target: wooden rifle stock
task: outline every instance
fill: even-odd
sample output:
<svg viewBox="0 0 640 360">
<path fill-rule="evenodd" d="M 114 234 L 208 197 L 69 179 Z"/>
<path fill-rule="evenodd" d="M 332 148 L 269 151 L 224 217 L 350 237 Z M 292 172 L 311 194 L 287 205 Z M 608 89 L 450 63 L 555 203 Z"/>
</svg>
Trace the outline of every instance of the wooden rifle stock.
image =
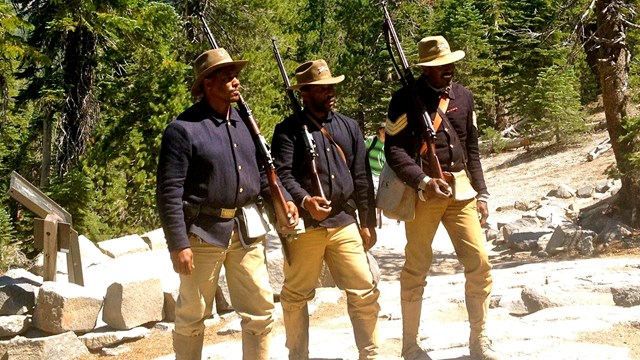
<svg viewBox="0 0 640 360">
<path fill-rule="evenodd" d="M 384 14 L 384 30 L 387 48 L 393 64 L 402 84 L 408 91 L 411 97 L 412 108 L 407 114 L 408 118 L 418 122 L 422 130 L 421 135 L 426 145 L 426 152 L 429 165 L 429 177 L 442 179 L 446 181 L 436 154 L 435 144 L 436 140 L 436 133 L 431 119 L 425 105 L 419 97 L 415 80 L 403 51 L 396 31 L 386 5 L 386 0 L 381 3 Z M 396 61 L 391 45 L 392 41 L 401 63 L 402 69 Z"/>
<path fill-rule="evenodd" d="M 271 194 L 273 206 L 277 223 L 278 233 L 288 232 L 288 226 L 293 224 L 294 220 L 292 216 L 288 211 L 286 200 L 278 184 L 278 178 L 275 170 L 275 166 L 266 140 L 262 134 L 254 117 L 252 111 L 241 95 L 237 104 L 241 115 L 253 138 L 254 142 L 260 153 L 264 165 Z M 207 24 L 202 12 L 199 16 L 207 37 L 213 49 L 219 48 Z"/>
<path fill-rule="evenodd" d="M 314 187 L 316 191 L 316 195 L 326 199 L 321 183 L 317 169 L 316 160 L 318 156 L 316 145 L 314 140 L 303 120 L 303 116 L 301 107 L 294 93 L 294 91 L 289 89 L 290 83 L 281 57 L 275 39 L 272 39 L 273 50 L 274 56 L 278 64 L 282 76 L 285 89 L 289 99 L 290 107 L 302 128 L 303 136 L 307 150 L 307 154 L 311 161 L 312 173 L 314 176 Z"/>
</svg>

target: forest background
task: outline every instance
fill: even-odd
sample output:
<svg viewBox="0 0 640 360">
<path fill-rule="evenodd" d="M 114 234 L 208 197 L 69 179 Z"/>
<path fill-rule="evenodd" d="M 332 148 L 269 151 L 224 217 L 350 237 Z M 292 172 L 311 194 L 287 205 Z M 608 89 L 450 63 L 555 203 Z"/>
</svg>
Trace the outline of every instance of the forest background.
<svg viewBox="0 0 640 360">
<path fill-rule="evenodd" d="M 346 80 L 338 86 L 338 110 L 356 119 L 366 134 L 373 134 L 375 124 L 385 120 L 389 96 L 400 87 L 386 47 L 382 29 L 383 15 L 378 2 L 363 0 L 219 0 L 215 1 L 81 0 L 0 0 L 0 273 L 18 259 L 9 257 L 13 250 L 32 256 L 33 215 L 7 196 L 11 171 L 16 171 L 37 186 L 73 215 L 73 227 L 94 241 L 156 229 L 160 224 L 155 208 L 155 172 L 162 133 L 167 124 L 194 101 L 188 92 L 193 79 L 191 64 L 195 57 L 209 48 L 198 14 L 203 12 L 219 45 L 229 51 L 233 58 L 251 61 L 240 76 L 244 97 L 251 106 L 266 138 L 270 139 L 274 126 L 290 112 L 270 40 L 275 37 L 291 79 L 297 64 L 313 59 L 326 58 L 334 75 L 345 74 Z M 640 37 L 636 1 L 568 0 L 430 0 L 392 1 L 387 4 L 410 63 L 417 61 L 417 42 L 426 35 L 444 34 L 453 50 L 465 50 L 466 58 L 457 64 L 457 80 L 474 92 L 482 140 L 495 152 L 503 146 L 501 131 L 515 124 L 520 134 L 539 141 L 563 144 L 591 128 L 584 122 L 586 107 L 604 94 L 598 71 L 597 49 L 603 45 L 594 38 L 601 23 L 596 13 L 615 10 L 624 25 L 623 39 L 611 39 L 611 44 L 623 44 L 626 52 L 624 94 L 631 104 L 638 98 Z M 625 169 L 612 169 L 612 176 L 630 176 L 638 180 L 640 121 L 625 114 L 615 139 L 632 144 L 618 161 L 625 160 Z"/>
</svg>

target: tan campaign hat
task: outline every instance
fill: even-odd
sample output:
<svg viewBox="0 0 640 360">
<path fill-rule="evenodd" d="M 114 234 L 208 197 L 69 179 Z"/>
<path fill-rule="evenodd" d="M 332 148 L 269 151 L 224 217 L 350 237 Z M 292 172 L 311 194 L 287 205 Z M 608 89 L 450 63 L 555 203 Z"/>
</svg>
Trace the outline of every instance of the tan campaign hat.
<svg viewBox="0 0 640 360">
<path fill-rule="evenodd" d="M 465 52 L 461 50 L 451 52 L 448 42 L 443 36 L 429 36 L 429 37 L 422 38 L 418 44 L 419 61 L 418 66 L 437 66 L 449 64 L 464 58 Z"/>
<path fill-rule="evenodd" d="M 246 60 L 233 61 L 232 59 L 226 50 L 222 48 L 207 51 L 197 57 L 194 63 L 194 68 L 195 80 L 190 91 L 194 97 L 201 95 L 201 82 L 214 71 L 222 67 L 233 66 L 238 72 L 249 62 Z"/>
<path fill-rule="evenodd" d="M 304 63 L 297 68 L 295 74 L 297 84 L 289 86 L 288 90 L 296 90 L 306 85 L 316 85 L 335 84 L 343 81 L 345 77 L 341 75 L 333 78 L 331 72 L 325 60 L 320 59 Z"/>
</svg>

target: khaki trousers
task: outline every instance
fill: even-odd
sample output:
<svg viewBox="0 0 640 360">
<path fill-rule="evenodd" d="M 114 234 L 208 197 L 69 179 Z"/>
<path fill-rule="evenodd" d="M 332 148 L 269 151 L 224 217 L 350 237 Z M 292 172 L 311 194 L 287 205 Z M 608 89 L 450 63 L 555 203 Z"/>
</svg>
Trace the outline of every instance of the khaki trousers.
<svg viewBox="0 0 640 360">
<path fill-rule="evenodd" d="M 367 258 L 357 226 L 352 224 L 347 226 L 336 228 L 317 228 L 309 229 L 295 240 L 289 243 L 289 250 L 292 261 L 291 266 L 285 262 L 284 269 L 285 280 L 281 294 L 288 348 L 290 353 L 289 359 L 304 359 L 308 357 L 308 327 L 307 302 L 314 298 L 316 285 L 325 260 L 338 287 L 346 292 L 349 315 L 354 326 L 354 335 L 361 354 L 359 358 L 372 358 L 377 354 L 378 344 L 376 336 L 377 318 L 380 307 L 378 303 L 379 292 L 373 281 Z"/>
<path fill-rule="evenodd" d="M 190 240 L 195 268 L 191 275 L 180 275 L 179 295 L 176 305 L 175 333 L 185 336 L 199 336 L 205 331 L 204 320 L 211 316 L 220 270 L 224 265 L 232 306 L 240 316 L 243 335 L 260 336 L 269 334 L 273 327 L 273 314 L 274 310 L 273 295 L 267 271 L 263 241 L 259 241 L 247 248 L 243 248 L 239 240 L 237 231 L 234 229 L 229 247 L 225 249 L 213 246 L 201 240 L 198 236 L 191 234 Z"/>
<path fill-rule="evenodd" d="M 426 283 L 426 277 L 432 262 L 432 243 L 439 224 L 442 222 L 451 239 L 459 261 L 463 264 L 465 273 L 465 293 L 467 300 L 483 303 L 489 297 L 492 287 L 491 267 L 484 245 L 485 241 L 479 224 L 476 199 L 455 202 L 454 198 L 440 199 L 430 198 L 426 202 L 416 201 L 416 217 L 414 221 L 405 223 L 407 241 L 405 252 L 406 259 L 400 276 L 401 290 L 401 300 L 405 302 L 422 301 L 422 297 Z"/>
</svg>

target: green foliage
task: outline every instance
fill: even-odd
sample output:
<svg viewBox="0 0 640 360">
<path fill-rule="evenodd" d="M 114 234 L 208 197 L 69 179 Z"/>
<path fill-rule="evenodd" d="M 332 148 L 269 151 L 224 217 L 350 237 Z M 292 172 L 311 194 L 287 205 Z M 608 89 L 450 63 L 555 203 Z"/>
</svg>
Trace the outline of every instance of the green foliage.
<svg viewBox="0 0 640 360">
<path fill-rule="evenodd" d="M 537 135 L 544 139 L 553 139 L 558 143 L 570 140 L 572 135 L 584 130 L 584 122 L 581 117 L 578 84 L 575 73 L 571 68 L 563 69 L 557 66 L 552 66 L 540 73 L 535 86 L 528 91 L 529 96 L 527 104 L 530 117 L 529 128 L 533 135 Z"/>
<path fill-rule="evenodd" d="M 506 140 L 504 139 L 499 131 L 491 127 L 485 129 L 482 139 L 484 140 L 482 148 L 485 153 L 499 153 L 503 151 L 507 144 Z"/>
</svg>

